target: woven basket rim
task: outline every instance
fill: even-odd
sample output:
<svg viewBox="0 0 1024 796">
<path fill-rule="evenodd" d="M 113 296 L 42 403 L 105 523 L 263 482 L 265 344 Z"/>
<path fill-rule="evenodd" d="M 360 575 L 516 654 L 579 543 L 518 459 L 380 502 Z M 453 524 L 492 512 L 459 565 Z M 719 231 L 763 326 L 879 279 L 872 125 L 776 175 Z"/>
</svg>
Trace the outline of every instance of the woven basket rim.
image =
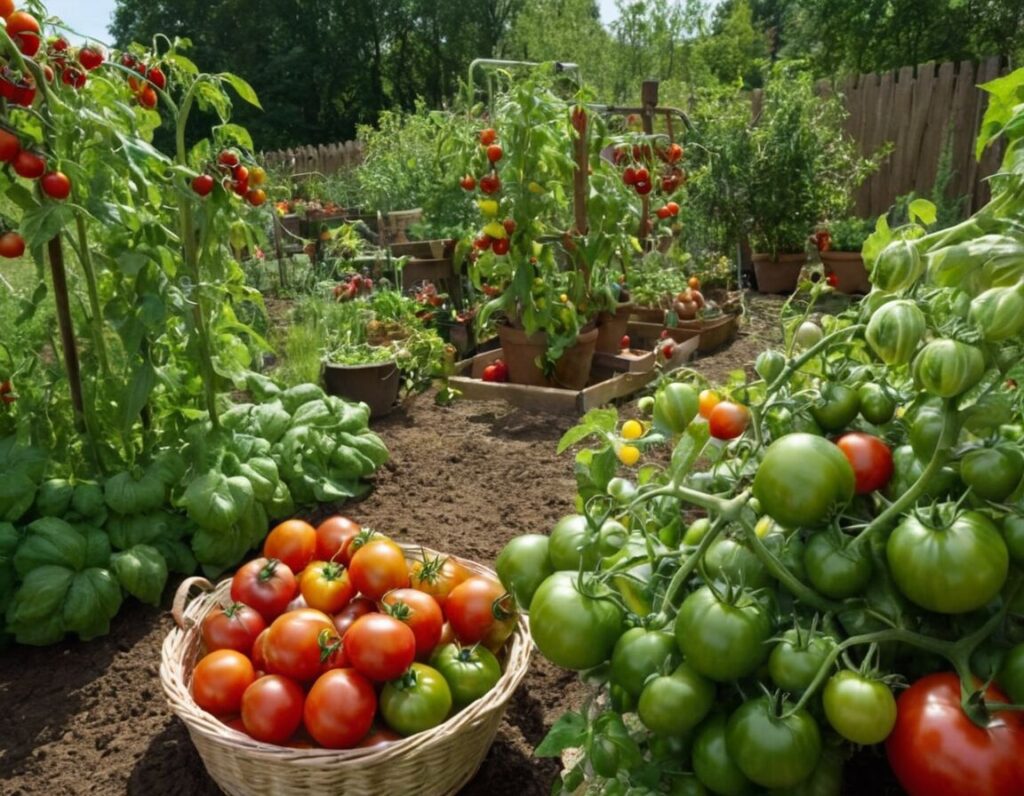
<svg viewBox="0 0 1024 796">
<path fill-rule="evenodd" d="M 185 724 L 190 733 L 200 735 L 247 758 L 319 768 L 342 769 L 348 766 L 365 766 L 405 757 L 455 734 L 471 730 L 494 712 L 503 711 L 529 668 L 532 644 L 527 618 L 522 613 L 509 641 L 500 679 L 492 690 L 436 727 L 378 748 L 353 749 L 295 748 L 262 742 L 231 728 L 196 704 L 190 690 L 191 673 L 195 663 L 191 654 L 196 648 L 202 619 L 214 608 L 227 602 L 231 579 L 227 578 L 191 601 L 184 611 L 184 627 L 176 626 L 165 637 L 162 647 L 160 678 L 167 701 L 172 710 Z M 492 570 L 471 560 L 437 552 L 426 546 L 409 543 L 398 543 L 408 559 L 423 552 L 429 555 L 446 555 L 475 574 L 498 578 Z M 204 579 L 191 578 L 182 582 L 179 592 Z"/>
</svg>

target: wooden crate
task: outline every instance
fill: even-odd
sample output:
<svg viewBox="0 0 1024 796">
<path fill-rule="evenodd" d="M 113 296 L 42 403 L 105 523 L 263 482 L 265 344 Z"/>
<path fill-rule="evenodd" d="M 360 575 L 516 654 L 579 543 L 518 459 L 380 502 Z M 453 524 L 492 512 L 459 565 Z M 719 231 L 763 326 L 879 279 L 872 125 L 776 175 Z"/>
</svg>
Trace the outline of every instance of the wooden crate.
<svg viewBox="0 0 1024 796">
<path fill-rule="evenodd" d="M 628 356 L 605 355 L 599 360 L 597 356 L 591 374 L 591 383 L 581 391 L 506 383 L 483 382 L 482 377 L 483 369 L 502 356 L 500 349 L 479 354 L 456 364 L 455 375 L 449 379 L 450 386 L 460 391 L 462 398 L 469 400 L 501 400 L 518 407 L 551 413 L 579 415 L 617 399 L 627 397 L 638 391 L 656 378 L 659 371 L 653 367 L 653 358 L 649 359 L 650 366 L 645 370 L 629 371 L 652 352 L 637 352 Z M 667 364 L 667 369 L 681 367 L 693 357 L 698 345 L 698 337 L 677 345 L 671 360 Z"/>
</svg>

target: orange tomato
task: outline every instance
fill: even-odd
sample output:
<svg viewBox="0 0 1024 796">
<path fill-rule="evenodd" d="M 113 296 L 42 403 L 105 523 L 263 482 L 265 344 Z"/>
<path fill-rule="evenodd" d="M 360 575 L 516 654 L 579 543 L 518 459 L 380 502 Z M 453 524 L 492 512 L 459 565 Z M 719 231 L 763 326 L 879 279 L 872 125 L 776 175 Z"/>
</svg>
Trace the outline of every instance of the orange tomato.
<svg viewBox="0 0 1024 796">
<path fill-rule="evenodd" d="M 281 560 L 297 575 L 315 558 L 317 547 L 317 533 L 313 526 L 302 520 L 293 519 L 284 521 L 271 530 L 264 543 L 263 553 L 266 558 Z"/>
<path fill-rule="evenodd" d="M 699 414 L 706 419 L 710 417 L 712 411 L 717 404 L 721 402 L 721 398 L 717 392 L 709 389 L 704 389 L 699 395 Z"/>
</svg>

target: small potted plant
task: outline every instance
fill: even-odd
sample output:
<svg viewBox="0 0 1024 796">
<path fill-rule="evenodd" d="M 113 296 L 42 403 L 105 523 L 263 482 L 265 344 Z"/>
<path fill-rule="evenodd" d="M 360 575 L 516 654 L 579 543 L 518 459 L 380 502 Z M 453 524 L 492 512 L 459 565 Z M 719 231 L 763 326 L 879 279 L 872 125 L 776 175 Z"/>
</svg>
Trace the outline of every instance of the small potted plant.
<svg viewBox="0 0 1024 796">
<path fill-rule="evenodd" d="M 870 220 L 851 217 L 830 223 L 815 235 L 815 241 L 826 275 L 831 277 L 836 290 L 843 293 L 858 293 L 865 294 L 871 291 L 871 285 L 861 252 L 864 243 L 874 230 L 874 225 Z"/>
</svg>

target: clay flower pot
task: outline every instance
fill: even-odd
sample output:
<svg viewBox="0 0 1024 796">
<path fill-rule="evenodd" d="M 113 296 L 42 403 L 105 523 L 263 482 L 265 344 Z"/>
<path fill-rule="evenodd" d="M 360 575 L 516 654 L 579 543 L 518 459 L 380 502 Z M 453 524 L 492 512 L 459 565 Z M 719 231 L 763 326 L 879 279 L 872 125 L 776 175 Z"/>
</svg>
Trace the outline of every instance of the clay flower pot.
<svg viewBox="0 0 1024 796">
<path fill-rule="evenodd" d="M 630 318 L 634 308 L 632 302 L 623 302 L 618 304 L 615 313 L 603 312 L 597 318 L 598 332 L 596 350 L 601 352 L 617 354 L 620 349 L 619 345 L 626 332 Z"/>
<path fill-rule="evenodd" d="M 774 259 L 768 253 L 754 253 L 752 258 L 753 262 L 758 291 L 762 293 L 791 293 L 796 289 L 801 271 L 807 261 L 807 253 L 778 253 Z"/>
<path fill-rule="evenodd" d="M 553 374 L 549 379 L 538 364 L 547 350 L 547 337 L 545 333 L 526 334 L 523 330 L 505 325 L 498 328 L 504 359 L 508 366 L 510 383 L 551 387 L 581 391 L 589 379 L 591 367 L 598 337 L 598 329 L 594 328 L 579 335 L 575 344 L 566 350 L 555 366 Z"/>
<path fill-rule="evenodd" d="M 384 362 L 356 365 L 345 365 L 328 362 L 324 363 L 323 381 L 327 392 L 353 402 L 363 402 L 369 406 L 372 417 L 378 417 L 388 414 L 393 408 L 397 400 L 400 386 L 400 374 L 394 359 Z"/>
<path fill-rule="evenodd" d="M 824 251 L 819 253 L 826 274 L 835 274 L 837 281 L 836 290 L 846 294 L 857 293 L 865 294 L 870 292 L 872 288 L 862 256 L 859 252 Z"/>
</svg>

